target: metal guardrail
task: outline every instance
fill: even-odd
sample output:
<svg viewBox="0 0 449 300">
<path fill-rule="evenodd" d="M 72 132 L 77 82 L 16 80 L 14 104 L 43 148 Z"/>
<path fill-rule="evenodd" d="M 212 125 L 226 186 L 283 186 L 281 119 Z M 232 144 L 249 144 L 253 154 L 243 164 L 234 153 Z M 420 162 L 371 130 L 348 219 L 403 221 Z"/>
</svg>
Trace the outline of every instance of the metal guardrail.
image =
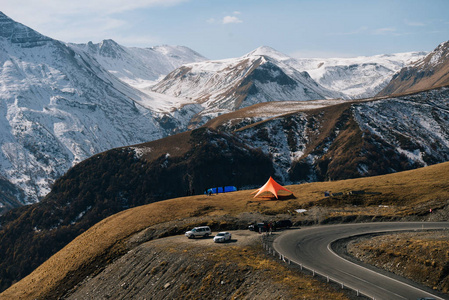
<svg viewBox="0 0 449 300">
<path fill-rule="evenodd" d="M 312 273 L 312 277 L 319 276 L 326 280 L 327 284 L 332 282 L 341 286 L 341 289 L 349 289 L 355 292 L 357 297 L 362 296 L 366 297 L 373 300 L 376 300 L 376 298 L 364 292 L 363 292 L 356 288 L 346 284 L 340 281 L 325 274 L 319 272 L 314 269 L 307 266 L 301 263 L 293 261 L 289 258 L 278 252 L 271 247 L 270 243 L 262 241 L 262 245 L 264 249 L 268 252 L 268 254 L 274 256 L 272 257 L 277 257 L 285 263 L 289 265 L 295 265 L 299 267 L 301 271 L 306 270 Z"/>
</svg>

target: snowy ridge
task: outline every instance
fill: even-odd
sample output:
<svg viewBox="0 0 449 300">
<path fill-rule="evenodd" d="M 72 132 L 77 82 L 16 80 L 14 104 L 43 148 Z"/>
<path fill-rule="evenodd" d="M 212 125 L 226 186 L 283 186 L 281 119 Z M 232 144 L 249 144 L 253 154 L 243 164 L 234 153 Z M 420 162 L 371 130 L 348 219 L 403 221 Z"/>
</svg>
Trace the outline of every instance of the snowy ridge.
<svg viewBox="0 0 449 300">
<path fill-rule="evenodd" d="M 88 53 L 91 57 L 95 58 L 102 67 L 126 83 L 145 92 L 147 88 L 153 85 L 165 75 L 184 64 L 194 62 L 205 61 L 207 59 L 196 52 L 186 47 L 180 46 L 158 46 L 150 48 L 143 48 L 127 47 L 120 45 L 112 40 L 104 40 L 96 45 L 91 42 L 84 44 L 69 44 L 70 47 L 80 49 Z"/>
<path fill-rule="evenodd" d="M 449 60 L 449 40 L 438 45 L 436 49 L 435 49 L 426 56 L 416 63 L 414 67 L 416 67 L 420 69 L 420 70 L 429 69 L 434 69 L 443 64 L 447 63 Z"/>
</svg>

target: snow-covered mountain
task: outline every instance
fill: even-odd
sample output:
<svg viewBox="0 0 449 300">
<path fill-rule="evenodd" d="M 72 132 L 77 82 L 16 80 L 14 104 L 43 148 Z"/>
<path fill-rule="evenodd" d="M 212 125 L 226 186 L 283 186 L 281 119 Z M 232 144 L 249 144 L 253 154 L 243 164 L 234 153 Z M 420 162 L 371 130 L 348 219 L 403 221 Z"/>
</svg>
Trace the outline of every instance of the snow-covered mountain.
<svg viewBox="0 0 449 300">
<path fill-rule="evenodd" d="M 262 102 L 296 100 L 310 100 L 336 98 L 345 97 L 342 93 L 326 89 L 315 82 L 307 72 L 301 72 L 284 62 L 284 55 L 268 47 L 261 47 L 239 58 L 188 64 L 173 71 L 154 87 L 153 91 L 172 96 L 189 98 L 203 106 L 205 111 L 201 112 L 202 117 L 210 118 L 219 114 L 232 111 Z"/>
<path fill-rule="evenodd" d="M 407 93 L 449 85 L 449 41 L 447 41 L 442 43 L 433 51 L 415 63 L 404 68 L 394 76 L 387 86 L 379 93 L 380 96 L 384 96 L 394 94 Z"/>
<path fill-rule="evenodd" d="M 83 50 L 96 59 L 100 65 L 121 80 L 134 87 L 144 91 L 173 70 L 185 64 L 195 62 L 205 61 L 206 58 L 189 48 L 181 46 L 170 46 L 166 45 L 147 48 L 126 47 L 119 44 L 112 40 L 104 40 L 96 45 L 91 42 L 84 44 L 68 44 L 72 47 Z"/>
<path fill-rule="evenodd" d="M 393 75 L 404 67 L 422 58 L 427 54 L 424 52 L 408 52 L 404 53 L 378 55 L 367 57 L 343 58 L 330 58 L 322 59 L 316 58 L 291 60 L 292 66 L 298 69 L 307 71 L 314 80 L 328 89 L 342 92 L 348 97 L 352 99 L 357 99 L 373 97 L 386 86 L 391 79 Z"/>
<path fill-rule="evenodd" d="M 139 143 L 160 138 L 177 130 L 185 127 L 180 120 L 188 119 L 199 110 L 196 106 L 188 105 L 181 99 L 174 99 L 162 95 L 155 97 L 143 93 L 120 80 L 105 69 L 82 49 L 70 46 L 42 35 L 0 13 L 0 176 L 21 189 L 25 193 L 17 192 L 17 197 L 23 203 L 35 202 L 41 197 L 47 194 L 53 181 L 75 164 L 96 153 L 120 146 Z M 183 110 L 174 111 L 177 107 Z"/>
</svg>

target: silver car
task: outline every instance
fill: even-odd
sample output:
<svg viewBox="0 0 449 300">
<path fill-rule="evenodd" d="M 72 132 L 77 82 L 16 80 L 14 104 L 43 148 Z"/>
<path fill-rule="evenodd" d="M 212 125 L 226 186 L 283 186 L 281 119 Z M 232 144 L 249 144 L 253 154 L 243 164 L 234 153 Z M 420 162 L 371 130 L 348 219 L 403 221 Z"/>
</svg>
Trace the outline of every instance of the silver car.
<svg viewBox="0 0 449 300">
<path fill-rule="evenodd" d="M 189 238 L 202 237 L 207 237 L 211 234 L 211 230 L 209 226 L 203 226 L 199 227 L 196 227 L 191 230 L 186 232 L 185 235 L 186 236 Z"/>
</svg>

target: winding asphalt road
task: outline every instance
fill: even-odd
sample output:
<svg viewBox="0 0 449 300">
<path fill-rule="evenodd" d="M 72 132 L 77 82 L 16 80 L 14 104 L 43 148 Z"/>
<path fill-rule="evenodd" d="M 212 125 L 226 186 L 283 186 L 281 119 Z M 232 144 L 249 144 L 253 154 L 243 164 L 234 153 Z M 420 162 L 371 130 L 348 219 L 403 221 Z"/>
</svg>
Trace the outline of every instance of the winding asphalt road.
<svg viewBox="0 0 449 300">
<path fill-rule="evenodd" d="M 385 300 L 394 299 L 417 299 L 421 297 L 432 297 L 436 299 L 444 299 L 430 292 L 425 288 L 408 280 L 394 276 L 387 276 L 358 265 L 339 256 L 331 249 L 331 243 L 337 240 L 363 234 L 396 231 L 405 231 L 439 229 L 449 229 L 449 222 L 385 222 L 380 223 L 370 223 L 335 225 L 317 226 L 295 230 L 287 231 L 274 240 L 273 246 L 276 251 L 297 264 L 301 264 L 306 268 L 344 284 L 344 285 L 372 298 Z"/>
</svg>

